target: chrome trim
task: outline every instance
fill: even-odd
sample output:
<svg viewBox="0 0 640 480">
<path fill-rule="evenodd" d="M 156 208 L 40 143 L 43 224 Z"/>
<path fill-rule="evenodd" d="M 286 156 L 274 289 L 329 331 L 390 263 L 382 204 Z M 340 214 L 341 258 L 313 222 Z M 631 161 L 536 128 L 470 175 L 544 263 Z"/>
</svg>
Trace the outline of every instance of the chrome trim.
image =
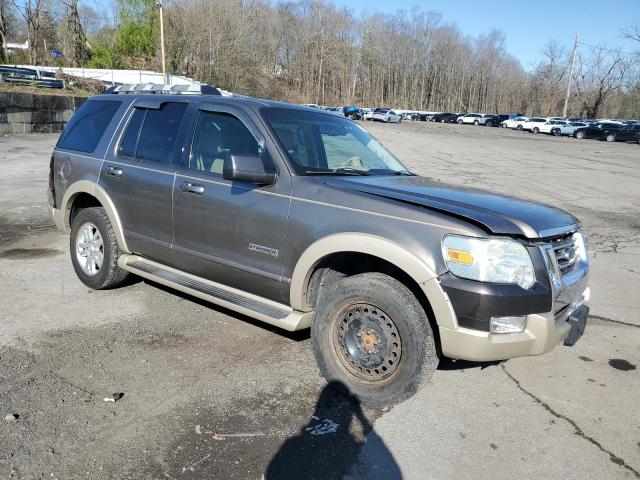
<svg viewBox="0 0 640 480">
<path fill-rule="evenodd" d="M 580 227 L 580 223 L 576 224 L 573 224 L 561 227 L 552 228 L 550 229 L 541 230 L 537 232 L 540 238 L 544 238 L 563 235 L 564 234 L 575 233 Z"/>
</svg>

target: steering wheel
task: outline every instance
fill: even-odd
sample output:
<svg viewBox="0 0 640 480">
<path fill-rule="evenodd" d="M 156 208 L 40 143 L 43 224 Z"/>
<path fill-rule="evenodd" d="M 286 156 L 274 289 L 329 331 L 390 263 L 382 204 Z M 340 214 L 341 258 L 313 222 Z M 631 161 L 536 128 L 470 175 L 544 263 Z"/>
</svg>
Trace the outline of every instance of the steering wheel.
<svg viewBox="0 0 640 480">
<path fill-rule="evenodd" d="M 349 167 L 354 168 L 363 168 L 363 164 L 362 159 L 360 156 L 352 156 L 347 160 L 341 164 L 340 164 L 335 167 L 336 169 L 341 168 Z"/>
</svg>

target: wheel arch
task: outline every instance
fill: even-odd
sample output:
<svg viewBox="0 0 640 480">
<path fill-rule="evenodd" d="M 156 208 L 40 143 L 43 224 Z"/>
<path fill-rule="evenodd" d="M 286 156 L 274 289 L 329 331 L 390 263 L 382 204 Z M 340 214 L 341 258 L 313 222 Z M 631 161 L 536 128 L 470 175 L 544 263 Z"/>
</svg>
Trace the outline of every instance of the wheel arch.
<svg viewBox="0 0 640 480">
<path fill-rule="evenodd" d="M 352 254 L 369 256 L 391 265 L 407 278 L 419 289 L 419 293 L 423 295 L 437 325 L 455 329 L 457 325 L 454 311 L 446 294 L 440 285 L 435 271 L 421 259 L 398 244 L 387 239 L 368 234 L 358 233 L 341 233 L 327 236 L 315 242 L 306 249 L 300 257 L 294 269 L 291 281 L 290 292 L 290 302 L 293 309 L 310 312 L 313 308 L 309 301 L 311 277 L 322 263 L 335 256 Z"/>
<path fill-rule="evenodd" d="M 111 223 L 119 245 L 121 250 L 126 253 L 130 253 L 125 240 L 121 222 L 115 206 L 113 202 L 105 190 L 96 183 L 88 180 L 79 180 L 68 187 L 65 192 L 61 204 L 61 209 L 63 213 L 63 227 L 67 232 L 70 228 L 75 209 L 79 201 L 85 201 L 89 198 L 94 198 L 98 205 L 90 205 L 93 206 L 101 206 L 105 211 Z"/>
</svg>

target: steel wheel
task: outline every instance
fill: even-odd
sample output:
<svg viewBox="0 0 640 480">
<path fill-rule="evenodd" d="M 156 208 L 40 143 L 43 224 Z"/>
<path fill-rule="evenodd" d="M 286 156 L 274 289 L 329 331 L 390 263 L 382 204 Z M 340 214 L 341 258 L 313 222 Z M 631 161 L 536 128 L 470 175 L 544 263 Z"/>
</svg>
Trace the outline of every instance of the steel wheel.
<svg viewBox="0 0 640 480">
<path fill-rule="evenodd" d="M 80 228 L 76 236 L 75 247 L 75 251 L 77 260 L 84 273 L 90 276 L 94 276 L 101 270 L 104 260 L 104 244 L 102 236 L 97 227 L 92 222 L 85 222 Z"/>
<path fill-rule="evenodd" d="M 348 372 L 361 380 L 372 382 L 383 380 L 393 375 L 400 363 L 402 351 L 402 344 L 396 324 L 386 313 L 376 306 L 365 303 L 360 303 L 344 308 L 336 317 L 333 329 L 333 344 L 336 354 Z"/>
</svg>

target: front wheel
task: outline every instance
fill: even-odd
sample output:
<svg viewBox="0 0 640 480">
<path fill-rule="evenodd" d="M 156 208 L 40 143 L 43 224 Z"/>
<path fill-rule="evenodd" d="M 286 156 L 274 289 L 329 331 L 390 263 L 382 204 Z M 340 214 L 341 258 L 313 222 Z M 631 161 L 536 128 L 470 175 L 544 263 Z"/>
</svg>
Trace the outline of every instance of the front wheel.
<svg viewBox="0 0 640 480">
<path fill-rule="evenodd" d="M 476 120 L 472 123 L 476 126 L 480 125 L 479 124 L 479 121 L 477 120 Z"/>
<path fill-rule="evenodd" d="M 560 136 L 561 134 L 561 130 L 557 128 L 556 128 L 551 131 L 552 135 L 556 136 Z"/>
<path fill-rule="evenodd" d="M 501 124 L 501 128 L 508 128 L 507 124 L 503 123 Z"/>
<path fill-rule="evenodd" d="M 580 139 L 584 139 L 585 137 L 585 133 L 583 131 L 579 131 L 574 134 L 575 138 Z"/>
<path fill-rule="evenodd" d="M 366 273 L 344 278 L 336 283 L 319 299 L 311 329 L 311 338 L 314 354 L 319 367 L 327 381 L 341 381 L 364 403 L 370 405 L 385 405 L 397 403 L 411 396 L 429 380 L 437 368 L 438 360 L 434 336 L 427 316 L 421 304 L 406 286 L 392 277 L 379 273 Z"/>
<path fill-rule="evenodd" d="M 538 134 L 540 131 L 541 130 L 537 127 L 534 127 L 532 130 L 532 131 L 534 134 Z"/>
<path fill-rule="evenodd" d="M 516 128 L 518 131 L 522 131 L 523 129 L 523 125 L 519 124 L 519 126 L 518 124 Z"/>
<path fill-rule="evenodd" d="M 605 140 L 608 142 L 615 142 L 616 138 L 614 134 L 608 134 L 607 136 L 606 134 Z"/>
<path fill-rule="evenodd" d="M 104 209 L 100 207 L 92 207 L 81 210 L 74 219 L 71 227 L 70 244 L 72 263 L 78 278 L 87 286 L 96 290 L 114 288 L 120 286 L 127 280 L 129 273 L 118 267 L 117 260 L 121 253 L 112 225 Z"/>
</svg>

